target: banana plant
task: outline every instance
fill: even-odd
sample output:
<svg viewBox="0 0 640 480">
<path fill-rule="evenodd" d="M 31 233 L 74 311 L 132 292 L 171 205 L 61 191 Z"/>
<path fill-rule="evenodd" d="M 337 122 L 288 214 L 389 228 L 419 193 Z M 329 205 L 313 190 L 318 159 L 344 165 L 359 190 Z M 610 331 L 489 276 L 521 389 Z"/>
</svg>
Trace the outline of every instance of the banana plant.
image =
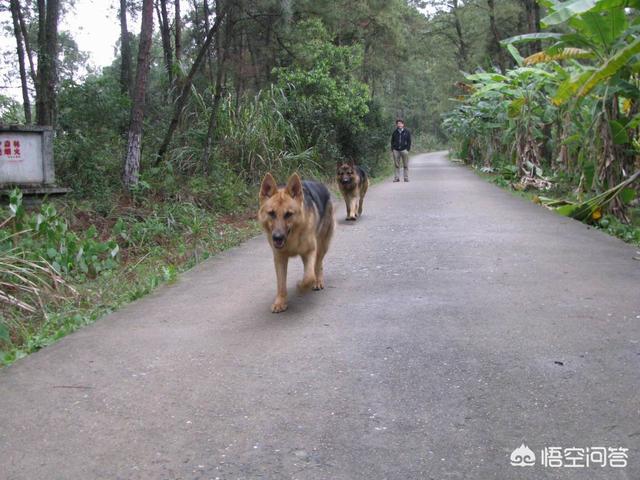
<svg viewBox="0 0 640 480">
<path fill-rule="evenodd" d="M 522 60 L 525 65 L 553 62 L 565 70 L 565 78 L 559 85 L 552 99 L 554 105 L 561 107 L 566 105 L 571 109 L 579 109 L 582 102 L 588 101 L 594 105 L 591 129 L 591 145 L 595 150 L 592 155 L 597 159 L 597 179 L 602 189 L 609 190 L 620 183 L 632 173 L 634 155 L 631 148 L 631 143 L 640 123 L 638 77 L 640 70 L 640 22 L 638 15 L 640 0 L 572 0 L 561 2 L 557 0 L 540 0 L 549 13 L 541 22 L 547 29 L 562 26 L 563 32 L 545 32 L 514 37 L 503 42 L 512 50 L 516 45 L 525 42 L 545 40 L 550 45 L 544 50 Z M 617 198 L 613 198 L 608 208 L 619 217 L 625 219 L 625 205 Z"/>
</svg>

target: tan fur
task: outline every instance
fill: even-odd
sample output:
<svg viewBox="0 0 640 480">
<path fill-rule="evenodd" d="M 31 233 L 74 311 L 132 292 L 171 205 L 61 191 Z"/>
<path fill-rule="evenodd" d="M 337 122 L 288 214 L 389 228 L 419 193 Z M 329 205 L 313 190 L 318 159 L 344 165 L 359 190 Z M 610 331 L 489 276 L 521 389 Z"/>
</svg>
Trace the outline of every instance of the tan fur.
<svg viewBox="0 0 640 480">
<path fill-rule="evenodd" d="M 369 178 L 361 178 L 353 163 L 344 163 L 338 165 L 336 178 L 340 190 L 345 201 L 347 215 L 346 220 L 351 221 L 355 221 L 358 217 L 362 215 L 364 198 L 369 186 Z M 351 182 L 346 184 L 341 180 L 347 177 L 351 178 Z"/>
<path fill-rule="evenodd" d="M 286 187 L 279 189 L 272 175 L 268 173 L 263 180 L 259 196 L 260 205 L 258 215 L 258 219 L 264 230 L 273 252 L 277 281 L 277 294 L 270 311 L 277 313 L 287 310 L 287 295 L 286 280 L 289 257 L 301 256 L 304 266 L 304 276 L 298 287 L 300 291 L 306 291 L 310 289 L 319 290 L 324 288 L 323 275 L 323 260 L 328 249 L 334 228 L 333 204 L 329 202 L 322 218 L 320 218 L 317 208 L 305 208 L 301 179 L 297 174 L 293 174 L 289 179 Z M 274 232 L 285 236 L 284 244 L 278 249 L 273 238 Z"/>
</svg>

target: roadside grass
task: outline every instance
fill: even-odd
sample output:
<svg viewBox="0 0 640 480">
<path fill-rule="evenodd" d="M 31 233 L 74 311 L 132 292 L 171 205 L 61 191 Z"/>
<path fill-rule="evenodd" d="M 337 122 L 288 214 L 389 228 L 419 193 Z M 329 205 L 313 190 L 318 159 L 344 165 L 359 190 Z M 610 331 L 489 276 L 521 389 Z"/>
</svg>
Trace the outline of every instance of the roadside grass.
<svg viewBox="0 0 640 480">
<path fill-rule="evenodd" d="M 3 222 L 3 236 L 28 258 L 35 257 L 50 270 L 61 252 L 69 249 L 69 234 L 82 240 L 88 229 L 96 233 L 90 240 L 96 245 L 117 243 L 118 249 L 113 261 L 106 266 L 99 254 L 93 256 L 94 263 L 104 266 L 99 272 L 92 270 L 93 264 L 84 270 L 74 263 L 82 260 L 77 252 L 67 265 L 69 269 L 62 277 L 72 290 L 64 291 L 58 286 L 53 297 L 53 289 L 37 290 L 39 302 L 36 308 L 28 309 L 6 302 L 0 303 L 0 365 L 7 365 L 58 340 L 68 334 L 148 294 L 161 285 L 175 281 L 178 275 L 219 252 L 230 248 L 259 233 L 257 222 L 253 218 L 255 208 L 247 197 L 236 205 L 236 211 L 218 213 L 190 202 L 173 202 L 156 199 L 133 202 L 120 199 L 107 208 L 97 206 L 88 201 L 59 201 L 44 205 L 39 209 L 27 209 L 23 214 L 28 221 L 31 217 L 42 221 L 39 211 L 52 207 L 56 209 L 55 226 L 67 225 L 64 239 L 47 237 L 46 248 L 38 250 L 38 237 L 26 220 L 18 236 L 12 238 L 7 219 Z M 13 298 L 18 298 L 13 281 L 14 276 L 2 284 L 1 293 L 7 293 Z"/>
<path fill-rule="evenodd" d="M 480 177 L 487 181 L 496 185 L 516 196 L 526 199 L 541 206 L 540 196 L 559 201 L 567 200 L 579 201 L 574 192 L 575 187 L 563 177 L 557 177 L 553 179 L 553 186 L 550 190 L 542 191 L 529 189 L 524 191 L 513 188 L 512 178 L 499 170 L 487 172 L 472 166 L 467 166 Z M 640 204 L 629 208 L 630 224 L 623 223 L 613 215 L 605 214 L 597 220 L 592 220 L 588 222 L 583 222 L 608 234 L 616 237 L 632 245 L 640 246 Z M 455 159 L 450 155 L 450 160 L 465 166 L 461 160 Z"/>
<path fill-rule="evenodd" d="M 181 273 L 222 251 L 238 245 L 261 231 L 255 217 L 255 192 L 238 184 L 212 192 L 211 188 L 194 180 L 187 186 L 172 189 L 170 194 L 161 194 L 149 183 L 129 198 L 118 194 L 102 194 L 93 198 L 68 197 L 34 206 L 24 204 L 20 193 L 16 191 L 8 207 L 0 210 L 0 282 L 0 295 L 9 294 L 4 300 L 0 297 L 0 366 L 7 365 L 36 351 L 150 293 L 163 284 L 174 282 Z M 13 255 L 22 275 L 33 275 L 33 280 L 24 286 L 25 291 L 21 292 L 15 274 L 2 267 Z M 393 170 L 392 161 L 380 158 L 372 184 L 380 183 L 389 177 Z M 318 174 L 317 179 L 328 183 L 335 197 L 341 199 L 334 176 L 324 178 Z M 36 269 L 30 274 L 25 267 Z"/>
</svg>

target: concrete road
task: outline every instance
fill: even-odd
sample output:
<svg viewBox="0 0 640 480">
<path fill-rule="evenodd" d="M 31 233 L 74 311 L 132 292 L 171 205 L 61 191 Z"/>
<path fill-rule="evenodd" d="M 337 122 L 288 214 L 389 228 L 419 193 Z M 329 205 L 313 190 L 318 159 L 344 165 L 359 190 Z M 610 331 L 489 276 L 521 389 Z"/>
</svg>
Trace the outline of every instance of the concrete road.
<svg viewBox="0 0 640 480">
<path fill-rule="evenodd" d="M 325 266 L 326 290 L 299 297 L 292 288 L 302 275 L 298 259 L 290 269 L 290 308 L 285 314 L 270 314 L 276 281 L 269 248 L 263 238 L 254 239 L 193 269 L 178 281 L 0 372 L 0 479 L 270 479 L 332 480 L 495 479 L 640 479 L 640 262 L 633 260 L 637 249 L 502 191 L 437 153 L 413 157 L 411 183 L 385 183 L 370 189 L 363 218 L 355 224 L 344 223 L 344 206 L 339 202 L 339 227 Z M 627 448 L 627 466 L 543 467 L 542 448 Z M 534 466 L 510 466 L 510 453 L 524 442 L 537 456 Z"/>
</svg>

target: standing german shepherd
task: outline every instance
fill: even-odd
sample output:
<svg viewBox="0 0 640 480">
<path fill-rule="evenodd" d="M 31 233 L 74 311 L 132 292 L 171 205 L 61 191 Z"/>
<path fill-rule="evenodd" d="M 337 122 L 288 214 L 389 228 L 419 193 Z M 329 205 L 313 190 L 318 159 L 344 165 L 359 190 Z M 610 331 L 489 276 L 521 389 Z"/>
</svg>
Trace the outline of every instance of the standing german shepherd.
<svg viewBox="0 0 640 480">
<path fill-rule="evenodd" d="M 341 192 L 345 201 L 347 214 L 346 220 L 355 221 L 358 217 L 362 215 L 363 205 L 365 195 L 369 186 L 369 180 L 367 174 L 361 167 L 356 165 L 352 162 L 338 164 L 337 169 L 337 181 Z"/>
<path fill-rule="evenodd" d="M 302 181 L 296 172 L 290 177 L 286 186 L 278 186 L 271 173 L 267 173 L 262 182 L 259 195 L 260 206 L 258 216 L 272 248 L 277 280 L 277 294 L 271 310 L 274 314 L 287 310 L 287 297 L 286 278 L 289 257 L 301 255 L 304 266 L 304 278 L 297 286 L 302 292 L 310 289 L 319 290 L 324 288 L 323 279 L 323 260 L 328 248 L 334 229 L 334 220 L 333 207 L 328 189 L 322 184 L 314 181 Z"/>
</svg>

